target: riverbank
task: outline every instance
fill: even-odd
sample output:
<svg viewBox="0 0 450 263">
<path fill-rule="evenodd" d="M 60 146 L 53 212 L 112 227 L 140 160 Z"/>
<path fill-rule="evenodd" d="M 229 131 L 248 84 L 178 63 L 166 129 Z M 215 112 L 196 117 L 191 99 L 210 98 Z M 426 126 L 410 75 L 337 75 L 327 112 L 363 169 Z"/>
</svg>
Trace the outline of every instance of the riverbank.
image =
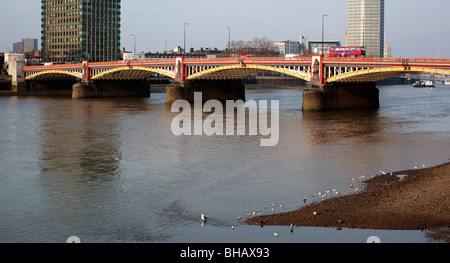
<svg viewBox="0 0 450 263">
<path fill-rule="evenodd" d="M 366 181 L 365 189 L 359 193 L 325 200 L 319 203 L 315 203 L 292 212 L 250 218 L 244 222 L 250 225 L 275 225 L 319 227 L 354 228 L 363 229 L 398 230 L 419 230 L 441 228 L 450 228 L 450 162 L 433 168 L 417 169 L 391 173 L 374 177 Z M 446 239 L 448 243 L 450 237 L 447 230 Z M 400 175 L 407 175 L 402 180 Z"/>
</svg>

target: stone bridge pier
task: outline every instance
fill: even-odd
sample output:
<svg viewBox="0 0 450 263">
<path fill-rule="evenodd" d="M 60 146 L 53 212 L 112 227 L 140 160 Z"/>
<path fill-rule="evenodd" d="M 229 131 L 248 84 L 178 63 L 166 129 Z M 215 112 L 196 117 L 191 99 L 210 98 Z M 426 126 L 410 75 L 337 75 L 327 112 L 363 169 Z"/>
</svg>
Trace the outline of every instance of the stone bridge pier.
<svg viewBox="0 0 450 263">
<path fill-rule="evenodd" d="M 150 85 L 147 81 L 143 80 L 101 80 L 97 81 L 85 81 L 77 83 L 72 87 L 72 98 L 75 99 L 84 98 L 107 97 L 150 97 Z"/>
<path fill-rule="evenodd" d="M 303 96 L 302 107 L 304 112 L 317 111 L 339 110 L 354 109 L 377 109 L 380 107 L 379 98 L 379 89 L 377 88 L 375 83 L 332 83 L 310 88 L 303 91 Z"/>
<path fill-rule="evenodd" d="M 218 81 L 208 80 L 187 80 L 167 86 L 166 89 L 166 103 L 170 104 L 178 100 L 185 100 L 189 102 L 194 102 L 194 92 L 202 92 L 203 101 L 212 100 L 226 101 L 227 100 L 245 100 L 245 86 L 240 79 L 238 80 L 222 80 Z"/>
</svg>

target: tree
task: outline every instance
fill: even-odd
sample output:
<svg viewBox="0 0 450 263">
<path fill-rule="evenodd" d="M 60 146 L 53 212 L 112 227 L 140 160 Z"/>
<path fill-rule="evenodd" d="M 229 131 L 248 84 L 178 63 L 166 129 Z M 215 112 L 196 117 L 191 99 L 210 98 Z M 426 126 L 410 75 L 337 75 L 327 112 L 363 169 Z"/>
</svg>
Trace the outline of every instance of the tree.
<svg viewBox="0 0 450 263">
<path fill-rule="evenodd" d="M 266 37 L 258 38 L 256 37 L 249 41 L 237 40 L 236 42 L 235 40 L 231 41 L 231 53 L 235 56 L 244 55 L 248 55 L 256 57 L 260 56 L 261 57 L 269 57 L 278 56 L 278 52 L 275 51 L 273 47 L 274 41 L 270 40 Z"/>
</svg>

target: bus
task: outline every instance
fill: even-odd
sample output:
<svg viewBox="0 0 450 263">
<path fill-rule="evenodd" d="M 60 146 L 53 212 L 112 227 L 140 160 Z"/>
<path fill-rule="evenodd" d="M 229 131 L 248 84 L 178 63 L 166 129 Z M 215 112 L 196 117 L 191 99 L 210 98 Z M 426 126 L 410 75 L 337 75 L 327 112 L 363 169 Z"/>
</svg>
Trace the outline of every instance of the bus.
<svg viewBox="0 0 450 263">
<path fill-rule="evenodd" d="M 333 46 L 335 47 L 330 47 L 330 57 L 364 57 L 366 56 L 366 52 L 365 47 L 361 46 Z"/>
</svg>

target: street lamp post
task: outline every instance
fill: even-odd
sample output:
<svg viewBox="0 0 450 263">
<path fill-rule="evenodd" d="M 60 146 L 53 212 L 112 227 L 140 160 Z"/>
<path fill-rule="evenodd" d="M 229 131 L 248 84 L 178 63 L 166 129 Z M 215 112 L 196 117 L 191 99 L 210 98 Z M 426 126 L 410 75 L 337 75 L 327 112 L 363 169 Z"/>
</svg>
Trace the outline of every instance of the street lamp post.
<svg viewBox="0 0 450 263">
<path fill-rule="evenodd" d="M 231 29 L 228 25 L 226 28 L 228 28 L 229 34 L 229 40 L 228 44 L 229 48 L 229 55 L 231 58 Z"/>
<path fill-rule="evenodd" d="M 131 35 L 134 39 L 134 58 L 136 55 L 136 35 L 135 34 L 131 34 Z"/>
<path fill-rule="evenodd" d="M 186 26 L 190 24 L 189 23 L 185 23 L 184 26 L 184 55 L 186 55 Z"/>
<path fill-rule="evenodd" d="M 325 14 L 322 16 L 322 57 L 324 54 L 324 20 L 326 16 L 329 16 Z"/>
</svg>

